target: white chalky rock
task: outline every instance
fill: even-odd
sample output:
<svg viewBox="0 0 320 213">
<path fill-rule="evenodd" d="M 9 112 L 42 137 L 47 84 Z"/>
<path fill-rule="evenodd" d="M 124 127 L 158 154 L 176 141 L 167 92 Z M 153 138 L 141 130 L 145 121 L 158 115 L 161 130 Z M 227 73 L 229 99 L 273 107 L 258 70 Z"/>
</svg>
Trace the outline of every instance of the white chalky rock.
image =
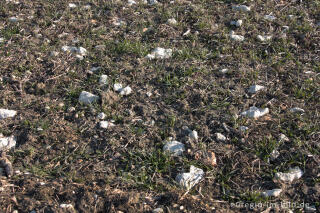
<svg viewBox="0 0 320 213">
<path fill-rule="evenodd" d="M 105 113 L 102 112 L 98 114 L 97 117 L 97 118 L 102 120 L 105 119 L 106 116 Z"/>
<path fill-rule="evenodd" d="M 272 21 L 276 20 L 276 17 L 271 15 L 265 15 L 264 18 L 265 20 Z"/>
<path fill-rule="evenodd" d="M 269 113 L 269 109 L 268 108 L 260 109 L 254 106 L 253 106 L 249 108 L 250 109 L 241 113 L 241 116 L 245 116 L 251 118 L 257 118 L 263 116 L 268 113 Z"/>
<path fill-rule="evenodd" d="M 131 6 L 137 3 L 133 0 L 128 0 L 128 5 Z"/>
<path fill-rule="evenodd" d="M 118 83 L 115 83 L 113 87 L 114 91 L 119 92 L 121 91 L 123 87 L 122 84 Z"/>
<path fill-rule="evenodd" d="M 281 141 L 288 142 L 289 140 L 289 139 L 286 135 L 282 134 L 280 134 L 280 143 Z"/>
<path fill-rule="evenodd" d="M 69 8 L 76 8 L 77 6 L 77 5 L 73 3 L 69 3 Z"/>
<path fill-rule="evenodd" d="M 234 31 L 231 31 L 230 34 L 230 38 L 235 41 L 244 41 L 244 36 L 234 34 Z"/>
<path fill-rule="evenodd" d="M 230 25 L 232 25 L 239 27 L 242 26 L 243 21 L 242 20 L 238 20 L 236 21 L 232 21 L 231 20 Z"/>
<path fill-rule="evenodd" d="M 190 165 L 190 172 L 188 173 L 182 173 L 177 175 L 176 180 L 179 184 L 180 185 L 188 190 L 189 190 L 194 186 L 199 183 L 204 176 L 204 172 L 203 170 L 192 165 L 191 167 Z"/>
<path fill-rule="evenodd" d="M 164 146 L 163 149 L 164 152 L 168 152 L 172 154 L 173 156 L 177 156 L 182 155 L 182 154 L 185 150 L 185 147 L 183 143 L 177 141 L 171 140 L 169 139 Z"/>
<path fill-rule="evenodd" d="M 85 48 L 81 47 L 79 47 L 77 51 L 79 53 L 77 54 L 83 55 L 83 56 L 87 54 L 87 50 Z"/>
<path fill-rule="evenodd" d="M 242 12 L 248 12 L 252 9 L 251 8 L 245 5 L 236 5 L 232 6 L 232 9 Z"/>
<path fill-rule="evenodd" d="M 121 89 L 120 94 L 121 95 L 127 96 L 127 95 L 131 94 L 132 90 L 130 86 L 126 86 L 126 87 Z"/>
<path fill-rule="evenodd" d="M 152 213 L 164 213 L 164 210 L 161 208 L 157 208 L 153 210 Z"/>
<path fill-rule="evenodd" d="M 167 49 L 159 47 L 158 47 L 154 49 L 151 53 L 146 56 L 147 59 L 167 59 L 171 57 L 172 55 L 172 49 Z"/>
<path fill-rule="evenodd" d="M 273 150 L 270 154 L 270 159 L 273 160 L 274 160 L 279 157 L 280 153 L 279 151 L 275 149 L 276 150 Z"/>
<path fill-rule="evenodd" d="M 170 19 L 169 20 L 168 18 L 167 23 L 171 25 L 176 25 L 177 23 L 176 19 L 172 18 Z"/>
<path fill-rule="evenodd" d="M 222 69 L 219 71 L 219 72 L 223 74 L 225 74 L 230 70 L 226 68 Z"/>
<path fill-rule="evenodd" d="M 268 190 L 264 192 L 261 193 L 261 195 L 265 197 L 269 197 L 273 196 L 274 197 L 278 197 L 282 191 L 282 189 L 275 189 L 271 190 Z"/>
<path fill-rule="evenodd" d="M 303 113 L 306 111 L 304 109 L 297 107 L 293 107 L 295 108 L 291 108 L 290 111 L 290 112 L 295 113 Z"/>
<path fill-rule="evenodd" d="M 105 121 L 100 121 L 99 124 L 101 128 L 106 129 L 110 127 L 113 127 L 115 125 L 111 122 Z"/>
<path fill-rule="evenodd" d="M 262 42 L 271 40 L 272 38 L 272 36 L 265 36 L 259 35 L 258 34 L 257 39 Z"/>
<path fill-rule="evenodd" d="M 79 102 L 86 104 L 91 104 L 97 101 L 98 99 L 99 101 L 99 96 L 93 94 L 85 91 L 82 91 L 79 97 Z"/>
<path fill-rule="evenodd" d="M 196 141 L 198 141 L 198 135 L 197 131 L 194 130 L 190 132 L 189 135 L 190 139 Z"/>
<path fill-rule="evenodd" d="M 108 76 L 106 75 L 101 75 L 99 79 L 99 84 L 102 85 L 107 85 L 108 83 Z"/>
<path fill-rule="evenodd" d="M 15 23 L 19 21 L 20 20 L 16 17 L 10 17 L 9 20 L 10 22 Z"/>
<path fill-rule="evenodd" d="M 298 167 L 294 167 L 296 168 L 291 168 L 290 167 L 289 172 L 285 173 L 279 172 L 275 174 L 275 178 L 280 180 L 281 181 L 285 182 L 289 182 L 289 183 L 293 181 L 302 177 L 303 173 L 303 171 Z"/>
<path fill-rule="evenodd" d="M 14 147 L 15 147 L 16 143 L 16 137 L 12 136 L 8 137 L 1 137 L 0 135 L 0 151 L 3 150 L 9 150 Z"/>
<path fill-rule="evenodd" d="M 0 109 L 0 120 L 7 118 L 13 117 L 15 116 L 17 112 L 13 110 L 4 109 Z"/>
<path fill-rule="evenodd" d="M 222 134 L 220 133 L 215 133 L 215 136 L 218 141 L 222 141 L 222 142 L 226 141 L 227 138 Z"/>
<path fill-rule="evenodd" d="M 147 4 L 151 6 L 156 4 L 159 2 L 156 0 L 144 0 L 144 3 Z"/>
<path fill-rule="evenodd" d="M 60 208 L 73 208 L 73 205 L 71 204 L 60 204 Z"/>
<path fill-rule="evenodd" d="M 250 93 L 257 93 L 259 91 L 264 89 L 266 87 L 258 85 L 253 85 L 252 87 L 251 85 L 248 91 Z"/>
</svg>

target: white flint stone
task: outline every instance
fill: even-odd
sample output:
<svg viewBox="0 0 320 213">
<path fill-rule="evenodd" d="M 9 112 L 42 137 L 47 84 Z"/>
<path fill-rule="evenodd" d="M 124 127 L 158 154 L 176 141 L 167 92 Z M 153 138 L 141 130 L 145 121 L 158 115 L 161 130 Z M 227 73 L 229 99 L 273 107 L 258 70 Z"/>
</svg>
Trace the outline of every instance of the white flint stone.
<svg viewBox="0 0 320 213">
<path fill-rule="evenodd" d="M 73 3 L 69 3 L 69 8 L 76 8 L 77 6 L 77 5 Z"/>
<path fill-rule="evenodd" d="M 271 40 L 272 38 L 272 36 L 265 36 L 259 35 L 258 34 L 257 39 L 262 42 Z"/>
<path fill-rule="evenodd" d="M 73 208 L 73 205 L 71 204 L 60 204 L 60 208 Z"/>
<path fill-rule="evenodd" d="M 152 213 L 164 213 L 164 210 L 161 208 L 157 208 L 153 210 Z"/>
<path fill-rule="evenodd" d="M 115 83 L 113 87 L 114 91 L 119 92 L 121 91 L 123 87 L 122 84 L 118 83 Z"/>
<path fill-rule="evenodd" d="M 226 68 L 222 69 L 219 71 L 219 72 L 223 74 L 225 74 L 230 70 Z"/>
<path fill-rule="evenodd" d="M 172 18 L 170 19 L 169 20 L 168 18 L 167 23 L 171 25 L 176 25 L 177 23 L 176 19 Z"/>
<path fill-rule="evenodd" d="M 265 14 L 264 19 L 269 21 L 273 21 L 277 18 L 274 16 L 270 15 L 266 15 Z"/>
<path fill-rule="evenodd" d="M 304 109 L 297 107 L 293 107 L 295 108 L 291 108 L 290 111 L 290 112 L 295 113 L 303 113 L 306 111 Z"/>
<path fill-rule="evenodd" d="M 298 167 L 294 167 L 296 168 L 291 168 L 290 167 L 289 172 L 285 173 L 279 172 L 275 174 L 275 178 L 280 180 L 281 181 L 286 182 L 290 182 L 288 183 L 292 182 L 297 179 L 301 178 L 303 174 L 303 171 Z"/>
<path fill-rule="evenodd" d="M 234 31 L 231 31 L 230 34 L 230 38 L 235 41 L 244 41 L 244 36 L 234 34 Z"/>
<path fill-rule="evenodd" d="M 91 104 L 97 101 L 98 99 L 99 101 L 99 96 L 93 94 L 85 91 L 82 91 L 79 97 L 79 102 L 86 104 Z"/>
<path fill-rule="evenodd" d="M 81 47 L 79 47 L 77 51 L 80 55 L 86 55 L 87 54 L 87 50 L 85 48 Z"/>
<path fill-rule="evenodd" d="M 15 147 L 16 143 L 16 138 L 15 136 L 5 137 L 1 137 L 0 135 L 0 151 L 3 150 L 10 150 L 11 148 Z"/>
<path fill-rule="evenodd" d="M 177 156 L 182 155 L 182 154 L 185 150 L 185 147 L 183 143 L 176 141 L 175 141 L 170 138 L 169 138 L 167 142 L 166 140 L 166 143 L 163 148 L 163 151 L 171 153 L 173 156 Z"/>
<path fill-rule="evenodd" d="M 279 151 L 275 149 L 276 150 L 273 150 L 270 154 L 271 161 L 272 160 L 274 160 L 279 157 L 280 153 Z"/>
<path fill-rule="evenodd" d="M 289 139 L 286 135 L 282 134 L 280 134 L 280 142 L 283 141 L 288 142 L 289 140 Z"/>
<path fill-rule="evenodd" d="M 108 83 L 108 76 L 106 75 L 101 75 L 99 79 L 99 84 L 102 85 L 107 85 Z"/>
<path fill-rule="evenodd" d="M 236 27 L 241 27 L 243 22 L 243 20 L 238 20 L 236 21 L 232 21 L 231 20 L 230 25 L 238 26 Z"/>
<path fill-rule="evenodd" d="M 313 206 L 305 205 L 305 209 L 304 207 L 305 211 L 306 212 L 308 213 L 309 212 L 316 212 L 317 210 L 316 206 L 312 205 Z"/>
<path fill-rule="evenodd" d="M 105 113 L 102 112 L 98 114 L 97 117 L 97 118 L 102 120 L 105 119 L 106 116 Z"/>
<path fill-rule="evenodd" d="M 266 87 L 258 85 L 253 85 L 252 87 L 251 85 L 248 91 L 250 93 L 257 93 L 259 91 L 264 89 Z"/>
<path fill-rule="evenodd" d="M 182 173 L 177 175 L 176 180 L 179 184 L 180 185 L 188 190 L 189 190 L 201 181 L 201 180 L 204 176 L 204 172 L 203 170 L 192 165 L 190 167 L 190 172 L 188 173 Z"/>
<path fill-rule="evenodd" d="M 111 122 L 105 121 L 100 121 L 99 124 L 101 128 L 106 129 L 109 127 L 111 127 L 115 125 Z"/>
<path fill-rule="evenodd" d="M 242 12 L 248 12 L 252 9 L 251 8 L 245 5 L 236 5 L 232 6 L 232 9 Z"/>
<path fill-rule="evenodd" d="M 121 95 L 126 95 L 124 96 L 131 94 L 132 90 L 130 86 L 126 86 L 126 87 L 121 89 L 120 94 Z"/>
<path fill-rule="evenodd" d="M 269 109 L 268 108 L 260 109 L 254 106 L 253 106 L 249 108 L 250 109 L 241 113 L 241 116 L 245 116 L 251 118 L 257 118 L 263 116 L 268 113 L 269 113 Z"/>
<path fill-rule="evenodd" d="M 15 110 L 1 109 L 0 110 L 0 120 L 7 118 L 13 117 L 15 116 L 17 112 Z"/>
<path fill-rule="evenodd" d="M 223 134 L 219 133 L 215 133 L 216 138 L 218 141 L 222 141 L 223 142 L 227 140 L 227 139 Z"/>
<path fill-rule="evenodd" d="M 273 196 L 274 197 L 278 197 L 282 191 L 282 189 L 275 189 L 271 190 L 268 190 L 264 192 L 261 193 L 261 195 L 265 197 L 269 197 Z"/>
<path fill-rule="evenodd" d="M 158 47 L 154 49 L 151 53 L 146 56 L 146 58 L 151 59 L 167 59 L 171 57 L 172 55 L 172 49 L 167 49 L 159 47 Z"/>
<path fill-rule="evenodd" d="M 131 6 L 137 3 L 133 0 L 128 0 L 128 5 Z"/>
<path fill-rule="evenodd" d="M 190 138 L 195 141 L 198 141 L 198 135 L 197 131 L 194 130 L 190 132 L 189 135 Z"/>
</svg>

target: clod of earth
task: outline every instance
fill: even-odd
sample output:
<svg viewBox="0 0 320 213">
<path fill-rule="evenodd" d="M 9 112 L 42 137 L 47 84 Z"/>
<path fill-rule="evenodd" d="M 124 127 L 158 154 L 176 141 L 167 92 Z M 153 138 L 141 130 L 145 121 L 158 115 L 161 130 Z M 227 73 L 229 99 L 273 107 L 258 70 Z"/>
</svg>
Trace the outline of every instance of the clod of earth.
<svg viewBox="0 0 320 213">
<path fill-rule="evenodd" d="M 0 120 L 8 118 L 13 117 L 15 116 L 17 112 L 13 110 L 4 109 L 0 109 Z"/>
<path fill-rule="evenodd" d="M 168 139 L 170 140 L 166 141 L 164 146 L 163 149 L 164 152 L 168 152 L 172 154 L 173 156 L 177 156 L 182 155 L 185 150 L 185 145 L 183 143 L 176 141 Z"/>
<path fill-rule="evenodd" d="M 258 85 L 253 85 L 252 87 L 251 85 L 248 91 L 250 93 L 257 93 L 259 91 L 264 89 L 266 87 Z"/>
<path fill-rule="evenodd" d="M 172 49 L 167 49 L 159 47 L 158 47 L 154 49 L 151 53 L 146 56 L 147 59 L 167 59 L 171 57 L 172 55 Z"/>
<path fill-rule="evenodd" d="M 186 189 L 189 190 L 201 181 L 201 180 L 204 176 L 204 172 L 203 170 L 192 165 L 190 167 L 190 172 L 188 173 L 182 173 L 177 175 L 176 180 L 177 183 Z"/>
<path fill-rule="evenodd" d="M 245 111 L 240 114 L 241 116 L 245 116 L 251 118 L 257 118 L 265 115 L 269 113 L 269 109 L 267 108 L 263 108 L 265 109 L 258 108 L 254 106 L 253 106 L 248 109 L 250 110 Z"/>
<path fill-rule="evenodd" d="M 85 104 L 91 104 L 99 100 L 99 96 L 98 96 L 86 91 L 82 91 L 79 97 L 79 102 Z"/>
<path fill-rule="evenodd" d="M 294 167 L 296 168 L 290 168 L 288 172 L 286 173 L 279 172 L 275 174 L 275 178 L 281 181 L 290 183 L 297 179 L 301 178 L 303 174 L 303 171 L 298 167 Z"/>
<path fill-rule="evenodd" d="M 282 191 L 282 189 L 275 189 L 271 190 L 268 190 L 264 192 L 261 193 L 261 195 L 265 197 L 269 197 L 273 196 L 274 197 L 278 197 Z"/>
<path fill-rule="evenodd" d="M 233 5 L 232 8 L 233 9 L 237 11 L 244 12 L 248 12 L 252 9 L 251 8 L 245 5 Z"/>
<path fill-rule="evenodd" d="M 236 41 L 244 41 L 244 36 L 234 34 L 234 31 L 231 31 L 230 34 L 230 39 Z"/>
</svg>

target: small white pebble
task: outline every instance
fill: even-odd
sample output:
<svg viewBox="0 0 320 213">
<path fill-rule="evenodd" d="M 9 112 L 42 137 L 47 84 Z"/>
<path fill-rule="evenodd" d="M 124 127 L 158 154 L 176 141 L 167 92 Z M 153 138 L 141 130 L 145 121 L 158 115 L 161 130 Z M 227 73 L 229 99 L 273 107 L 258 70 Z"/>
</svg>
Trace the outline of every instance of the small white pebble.
<svg viewBox="0 0 320 213">
<path fill-rule="evenodd" d="M 126 87 L 122 89 L 121 88 L 120 95 L 128 96 L 127 95 L 131 94 L 132 90 L 130 86 L 128 86 Z"/>
<path fill-rule="evenodd" d="M 190 139 L 196 141 L 198 141 L 198 135 L 197 131 L 194 130 L 190 132 L 189 135 Z"/>
<path fill-rule="evenodd" d="M 282 189 L 275 189 L 271 190 L 268 190 L 264 192 L 261 193 L 261 195 L 265 197 L 269 197 L 273 196 L 274 197 L 278 197 L 282 191 Z"/>
<path fill-rule="evenodd" d="M 290 168 L 288 172 L 286 173 L 279 172 L 275 174 L 275 178 L 280 180 L 284 182 L 290 182 L 288 183 L 295 181 L 293 180 L 300 179 L 302 177 L 303 173 L 303 171 L 298 167 L 294 167 L 296 168 Z"/>
<path fill-rule="evenodd" d="M 73 208 L 73 205 L 71 204 L 60 204 L 60 208 Z"/>
<path fill-rule="evenodd" d="M 16 17 L 10 17 L 9 20 L 10 22 L 15 23 L 19 21 L 20 20 Z"/>
<path fill-rule="evenodd" d="M 108 76 L 106 75 L 101 75 L 99 79 L 99 84 L 102 85 L 107 85 L 108 83 Z"/>
<path fill-rule="evenodd" d="M 234 34 L 234 31 L 232 31 L 231 30 L 230 35 L 231 40 L 238 41 L 244 41 L 244 36 Z"/>
<path fill-rule="evenodd" d="M 289 140 L 289 139 L 286 135 L 282 134 L 280 134 L 280 143 L 281 141 L 288 142 Z"/>
<path fill-rule="evenodd" d="M 277 159 L 279 157 L 280 153 L 279 151 L 275 149 L 276 150 L 273 150 L 270 154 L 270 159 L 273 160 Z"/>
<path fill-rule="evenodd" d="M 115 83 L 113 87 L 114 91 L 119 92 L 121 91 L 123 87 L 122 84 L 118 83 Z"/>
<path fill-rule="evenodd" d="M 91 9 L 91 5 L 89 4 L 88 4 L 84 6 L 84 9 L 89 10 Z"/>
<path fill-rule="evenodd" d="M 239 128 L 241 132 L 245 132 L 245 131 L 249 130 L 249 128 L 245 126 L 240 126 Z"/>
<path fill-rule="evenodd" d="M 231 20 L 230 25 L 238 26 L 236 27 L 241 27 L 243 22 L 243 20 L 238 20 L 236 21 L 232 21 Z"/>
<path fill-rule="evenodd" d="M 233 4 L 232 9 L 242 12 L 248 12 L 252 9 L 251 8 L 245 5 L 234 5 Z"/>
<path fill-rule="evenodd" d="M 106 129 L 110 126 L 110 122 L 106 121 L 100 121 L 100 123 L 99 124 L 101 128 Z"/>
<path fill-rule="evenodd" d="M 264 18 L 265 20 L 272 21 L 276 20 L 276 17 L 271 15 L 265 15 Z"/>
<path fill-rule="evenodd" d="M 137 3 L 133 0 L 128 0 L 128 5 L 131 6 Z"/>
<path fill-rule="evenodd" d="M 170 19 L 168 19 L 167 23 L 171 25 L 176 25 L 177 23 L 176 19 L 172 18 Z"/>
<path fill-rule="evenodd" d="M 73 3 L 69 3 L 69 8 L 76 8 L 77 6 L 77 5 Z"/>
<path fill-rule="evenodd" d="M 102 112 L 98 114 L 97 117 L 97 118 L 102 120 L 105 119 L 106 116 L 105 113 Z"/>
<path fill-rule="evenodd" d="M 151 92 L 147 92 L 146 94 L 149 98 L 150 96 L 151 98 L 152 94 Z"/>
<path fill-rule="evenodd" d="M 227 139 L 223 134 L 219 133 L 215 133 L 216 138 L 218 141 L 222 141 L 223 142 L 227 140 Z"/>
<path fill-rule="evenodd" d="M 228 73 L 229 69 L 225 68 L 223 70 L 222 68 L 219 72 L 223 74 L 224 74 Z"/>
<path fill-rule="evenodd" d="M 290 112 L 295 113 L 303 113 L 306 111 L 304 109 L 297 107 L 293 107 L 295 108 L 291 108 L 290 111 Z"/>
<path fill-rule="evenodd" d="M 252 87 L 251 85 L 248 91 L 250 93 L 257 93 L 259 91 L 264 89 L 266 87 L 258 85 L 253 85 Z"/>
<path fill-rule="evenodd" d="M 257 39 L 262 42 L 271 40 L 272 38 L 272 36 L 265 36 L 259 35 L 258 34 Z"/>
<path fill-rule="evenodd" d="M 2 37 L 0 37 L 0 43 L 3 43 L 4 42 L 4 38 Z"/>
</svg>

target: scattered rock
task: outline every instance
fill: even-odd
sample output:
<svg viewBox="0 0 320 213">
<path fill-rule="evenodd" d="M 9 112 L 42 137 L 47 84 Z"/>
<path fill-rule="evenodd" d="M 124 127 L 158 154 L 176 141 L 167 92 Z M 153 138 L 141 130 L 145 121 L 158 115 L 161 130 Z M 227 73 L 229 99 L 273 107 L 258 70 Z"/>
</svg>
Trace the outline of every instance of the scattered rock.
<svg viewBox="0 0 320 213">
<path fill-rule="evenodd" d="M 188 190 L 189 190 L 194 186 L 199 183 L 204 176 L 204 172 L 203 170 L 192 165 L 190 167 L 190 172 L 188 173 L 182 173 L 177 175 L 176 180 L 180 185 Z"/>
<path fill-rule="evenodd" d="M 98 45 L 94 47 L 96 48 L 95 49 L 99 51 L 102 51 L 106 49 L 106 45 Z"/>
<path fill-rule="evenodd" d="M 74 208 L 72 204 L 60 204 L 60 208 Z"/>
<path fill-rule="evenodd" d="M 280 134 L 280 138 L 279 142 L 284 141 L 284 142 L 288 142 L 289 140 L 289 139 L 286 135 L 282 134 Z"/>
<path fill-rule="evenodd" d="M 15 136 L 5 137 L 1 137 L 0 135 L 0 151 L 5 150 L 3 151 L 9 150 L 14 147 L 16 146 L 16 138 Z"/>
<path fill-rule="evenodd" d="M 276 17 L 271 15 L 265 15 L 264 18 L 265 20 L 272 21 L 276 20 Z"/>
<path fill-rule="evenodd" d="M 108 76 L 106 75 L 101 75 L 99 79 L 99 84 L 103 86 L 107 85 L 108 83 Z"/>
<path fill-rule="evenodd" d="M 265 115 L 269 113 L 269 109 L 268 108 L 260 109 L 254 106 L 253 106 L 248 109 L 250 110 L 245 111 L 240 114 L 241 116 L 245 116 L 251 118 L 257 118 Z"/>
<path fill-rule="evenodd" d="M 249 130 L 249 128 L 245 126 L 240 126 L 239 128 L 241 132 L 245 132 Z"/>
<path fill-rule="evenodd" d="M 4 109 L 0 109 L 0 120 L 8 118 L 13 117 L 15 116 L 17 112 L 13 110 Z"/>
<path fill-rule="evenodd" d="M 122 26 L 126 25 L 126 22 L 119 18 L 115 18 L 113 22 L 113 25 L 118 26 Z"/>
<path fill-rule="evenodd" d="M 78 48 L 73 46 L 71 46 L 65 45 L 61 47 L 62 51 L 66 52 L 70 52 L 79 54 L 79 56 L 85 56 L 87 54 L 87 50 L 85 48 L 81 47 Z"/>
<path fill-rule="evenodd" d="M 147 4 L 151 6 L 159 3 L 158 2 L 157 0 L 144 0 L 144 3 Z"/>
<path fill-rule="evenodd" d="M 151 53 L 146 56 L 147 59 L 167 59 L 171 57 L 172 55 L 172 49 L 166 49 L 159 47 L 158 47 L 154 49 Z"/>
<path fill-rule="evenodd" d="M 0 156 L 0 166 L 3 167 L 7 176 L 10 177 L 13 175 L 13 168 L 11 163 L 7 158 L 5 152 L 3 152 L 1 151 Z M 1 148 L 0 149 L 1 150 Z"/>
<path fill-rule="evenodd" d="M 258 92 L 259 91 L 264 89 L 266 87 L 258 85 L 253 85 L 252 87 L 251 85 L 248 91 L 248 92 L 253 94 Z"/>
<path fill-rule="evenodd" d="M 176 19 L 172 18 L 170 19 L 169 20 L 168 18 L 167 23 L 171 25 L 176 25 L 177 23 Z"/>
<path fill-rule="evenodd" d="M 261 193 L 261 195 L 265 197 L 269 197 L 273 196 L 274 197 L 278 197 L 282 191 L 282 189 L 275 189 L 271 190 L 268 190 L 264 192 Z"/>
<path fill-rule="evenodd" d="M 237 27 L 241 27 L 243 22 L 242 20 L 238 20 L 236 21 L 232 21 L 231 20 L 230 25 L 233 25 Z"/>
<path fill-rule="evenodd" d="M 204 155 L 203 162 L 205 165 L 213 167 L 217 165 L 217 161 L 216 158 L 215 153 L 211 151 L 207 151 Z"/>
<path fill-rule="evenodd" d="M 132 90 L 130 86 L 127 86 L 123 88 L 122 84 L 118 83 L 115 83 L 113 88 L 115 91 L 120 93 L 120 95 L 124 95 L 125 96 L 131 94 Z"/>
<path fill-rule="evenodd" d="M 90 72 L 94 73 L 95 72 L 101 70 L 101 67 L 92 67 L 90 70 Z"/>
<path fill-rule="evenodd" d="M 297 107 L 293 107 L 295 108 L 291 108 L 290 111 L 290 112 L 295 113 L 303 113 L 306 111 L 304 109 Z"/>
<path fill-rule="evenodd" d="M 152 213 L 164 213 L 164 210 L 161 208 L 157 208 L 153 210 Z"/>
<path fill-rule="evenodd" d="M 91 104 L 99 100 L 99 96 L 93 94 L 85 91 L 82 91 L 79 97 L 79 102 L 82 103 L 87 104 Z"/>
<path fill-rule="evenodd" d="M 281 181 L 290 183 L 297 179 L 301 178 L 303 174 L 303 171 L 298 167 L 294 167 L 296 168 L 291 168 L 290 167 L 289 172 L 285 173 L 279 172 L 275 174 L 275 178 Z"/>
<path fill-rule="evenodd" d="M 231 31 L 230 34 L 230 38 L 235 41 L 244 41 L 244 36 L 234 34 L 234 31 Z"/>
<path fill-rule="evenodd" d="M 114 91 L 119 92 L 120 92 L 123 87 L 122 84 L 118 83 L 115 83 L 113 87 Z"/>
<path fill-rule="evenodd" d="M 59 55 L 59 52 L 55 51 L 51 51 L 50 54 L 50 56 L 55 57 Z"/>
<path fill-rule="evenodd" d="M 227 139 L 223 134 L 219 133 L 215 133 L 215 136 L 218 141 L 225 142 Z"/>
<path fill-rule="evenodd" d="M 244 12 L 248 12 L 252 9 L 251 8 L 245 5 L 233 5 L 232 8 L 233 9 L 237 11 Z"/>
<path fill-rule="evenodd" d="M 185 145 L 183 143 L 176 141 L 172 140 L 172 138 L 169 138 L 169 139 L 166 143 L 163 148 L 163 151 L 171 153 L 173 156 L 177 156 L 182 155 L 182 154 L 185 150 Z"/>
<path fill-rule="evenodd" d="M 265 36 L 259 35 L 258 34 L 257 39 L 262 42 L 271 40 L 272 38 L 272 36 Z"/>
<path fill-rule="evenodd" d="M 306 205 L 304 209 L 306 210 L 304 211 L 308 213 L 309 212 L 316 212 L 317 210 L 315 206 L 313 204 L 312 206 Z"/>
<path fill-rule="evenodd" d="M 15 17 L 10 17 L 9 20 L 10 22 L 15 23 L 19 21 L 19 18 Z"/>
<path fill-rule="evenodd" d="M 223 74 L 224 74 L 228 73 L 229 69 L 225 68 L 223 70 L 222 68 L 219 72 Z"/>
</svg>

